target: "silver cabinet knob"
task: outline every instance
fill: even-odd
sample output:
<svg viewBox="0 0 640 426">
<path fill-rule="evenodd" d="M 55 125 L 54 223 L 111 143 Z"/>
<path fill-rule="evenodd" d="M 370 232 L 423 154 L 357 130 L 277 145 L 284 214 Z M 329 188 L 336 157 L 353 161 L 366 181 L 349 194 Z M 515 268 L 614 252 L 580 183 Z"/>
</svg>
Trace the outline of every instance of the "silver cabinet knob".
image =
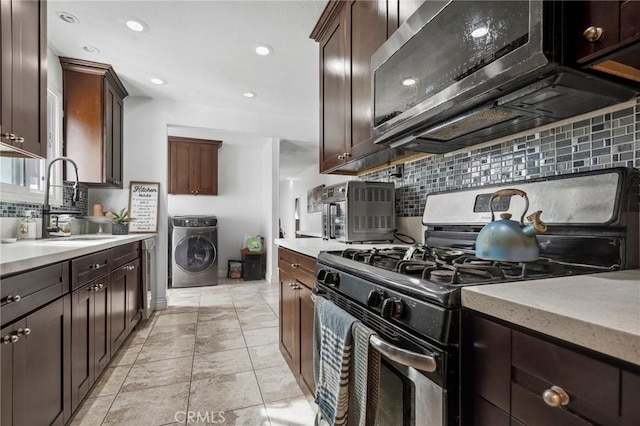
<svg viewBox="0 0 640 426">
<path fill-rule="evenodd" d="M 87 290 L 88 291 L 95 291 L 95 285 L 92 285 L 88 287 Z"/>
<path fill-rule="evenodd" d="M 5 303 L 8 304 L 16 302 L 18 302 L 21 300 L 21 296 L 19 295 L 14 295 L 16 296 L 10 295 L 8 295 L 4 300 Z"/>
<path fill-rule="evenodd" d="M 585 29 L 583 33 L 583 37 L 588 41 L 592 43 L 598 41 L 601 37 L 603 33 L 603 29 L 599 27 L 593 26 L 591 26 L 586 29 Z"/>
<path fill-rule="evenodd" d="M 347 152 L 343 154 L 343 158 L 345 159 L 350 158 L 352 154 Z"/>
<path fill-rule="evenodd" d="M 340 160 L 344 160 L 344 155 L 342 154 L 340 154 L 336 157 Z"/>
<path fill-rule="evenodd" d="M 22 335 L 24 336 L 28 336 L 31 332 L 30 328 L 26 328 L 26 326 L 24 329 L 20 328 L 17 330 L 17 334 L 18 336 Z"/>
<path fill-rule="evenodd" d="M 101 268 L 102 265 L 97 263 L 89 265 L 90 270 L 91 269 L 95 269 L 93 270 Z"/>
<path fill-rule="evenodd" d="M 5 336 L 2 338 L 2 342 L 3 344 L 7 344 L 12 343 L 10 344 L 16 343 L 19 339 L 19 337 L 15 334 L 12 334 Z"/>
<path fill-rule="evenodd" d="M 12 140 L 12 141 L 16 139 L 18 137 L 15 134 L 11 133 L 4 133 L 3 132 L 2 137 L 6 139 Z"/>
<path fill-rule="evenodd" d="M 24 137 L 17 137 L 15 140 L 15 142 L 19 143 L 23 143 L 24 141 Z"/>
<path fill-rule="evenodd" d="M 95 291 L 98 291 L 103 289 L 104 288 L 104 284 L 98 284 Z"/>
<path fill-rule="evenodd" d="M 296 263 L 292 263 L 291 266 L 292 268 L 297 269 L 298 269 L 300 265 Z"/>
<path fill-rule="evenodd" d="M 544 391 L 542 396 L 545 403 L 552 407 L 560 407 L 568 404 L 570 400 L 569 395 L 560 387 L 555 385 L 550 388 Z"/>
</svg>

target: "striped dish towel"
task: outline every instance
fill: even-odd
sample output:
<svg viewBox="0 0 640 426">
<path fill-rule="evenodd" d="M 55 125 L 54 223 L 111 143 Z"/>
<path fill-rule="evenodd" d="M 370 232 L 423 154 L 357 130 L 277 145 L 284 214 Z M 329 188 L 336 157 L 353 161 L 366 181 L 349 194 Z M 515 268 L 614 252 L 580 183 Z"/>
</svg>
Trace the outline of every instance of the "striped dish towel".
<svg viewBox="0 0 640 426">
<path fill-rule="evenodd" d="M 371 348 L 369 343 L 370 337 L 377 334 L 358 320 L 352 325 L 353 341 L 353 355 L 351 373 L 351 383 L 349 409 L 349 426 L 375 426 L 379 389 L 380 359 L 380 354 L 375 349 Z"/>
<path fill-rule="evenodd" d="M 322 417 L 331 425 L 346 425 L 349 401 L 349 371 L 351 362 L 352 340 L 351 328 L 356 319 L 338 307 L 330 301 L 317 296 L 314 311 L 314 370 L 316 382 L 316 394 L 315 401 L 318 405 Z"/>
</svg>

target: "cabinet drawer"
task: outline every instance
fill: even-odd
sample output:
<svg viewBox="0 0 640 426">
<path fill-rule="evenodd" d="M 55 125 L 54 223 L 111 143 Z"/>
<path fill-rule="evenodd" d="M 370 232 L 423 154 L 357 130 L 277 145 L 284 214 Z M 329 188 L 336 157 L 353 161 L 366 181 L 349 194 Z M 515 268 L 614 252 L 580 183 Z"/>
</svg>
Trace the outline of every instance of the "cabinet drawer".
<svg viewBox="0 0 640 426">
<path fill-rule="evenodd" d="M 3 279 L 0 288 L 1 310 L 1 325 L 7 324 L 23 315 L 36 309 L 65 294 L 69 291 L 69 268 L 67 261 Z"/>
<path fill-rule="evenodd" d="M 110 264 L 109 259 L 110 250 L 105 250 L 75 259 L 71 260 L 72 291 L 81 286 L 109 272 L 109 268 Z"/>
<path fill-rule="evenodd" d="M 111 249 L 111 269 L 115 269 L 128 262 L 139 257 L 140 253 L 140 242 L 135 242 L 115 247 Z"/>
<path fill-rule="evenodd" d="M 618 415 L 620 395 L 620 372 L 618 368 L 569 349 L 524 334 L 514 330 L 512 336 L 512 414 L 527 425 L 529 419 L 520 417 L 518 413 L 522 414 L 520 407 L 526 405 L 531 406 L 527 401 L 536 401 L 534 413 L 539 418 L 554 418 L 561 411 L 570 411 L 578 414 L 583 418 L 599 424 L 614 424 Z M 542 398 L 543 392 L 553 386 L 559 386 L 569 395 L 569 403 L 562 408 L 556 408 L 546 405 Z"/>
<path fill-rule="evenodd" d="M 284 248 L 279 248 L 279 254 L 278 267 L 311 289 L 315 286 L 315 273 L 316 261 L 313 257 L 306 256 Z"/>
</svg>

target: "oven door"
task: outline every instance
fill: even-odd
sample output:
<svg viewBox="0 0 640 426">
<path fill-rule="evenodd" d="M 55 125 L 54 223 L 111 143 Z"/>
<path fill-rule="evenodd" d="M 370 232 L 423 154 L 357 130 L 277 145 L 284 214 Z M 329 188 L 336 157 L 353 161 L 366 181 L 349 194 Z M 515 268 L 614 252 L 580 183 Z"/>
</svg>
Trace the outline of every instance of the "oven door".
<svg viewBox="0 0 640 426">
<path fill-rule="evenodd" d="M 378 318 L 373 320 L 363 307 L 349 301 L 343 296 L 322 284 L 317 282 L 313 297 L 324 297 L 352 315 L 378 334 L 370 337 L 370 346 L 380 354 L 381 361 L 379 377 L 379 388 L 376 421 L 377 426 L 446 426 L 448 417 L 452 411 L 447 395 L 447 389 L 442 386 L 447 369 L 445 359 L 447 355 L 444 351 L 428 346 L 400 330 L 392 331 L 393 326 Z M 382 328 L 394 335 L 394 343 L 390 343 L 383 335 Z"/>
</svg>

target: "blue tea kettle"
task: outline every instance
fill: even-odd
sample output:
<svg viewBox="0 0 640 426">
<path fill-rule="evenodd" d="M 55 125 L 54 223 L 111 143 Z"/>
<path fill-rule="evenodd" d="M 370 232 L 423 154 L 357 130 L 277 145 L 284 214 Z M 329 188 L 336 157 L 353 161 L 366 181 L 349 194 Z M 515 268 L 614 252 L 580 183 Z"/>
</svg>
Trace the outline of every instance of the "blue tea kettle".
<svg viewBox="0 0 640 426">
<path fill-rule="evenodd" d="M 492 194 L 490 199 L 491 221 L 480 232 L 476 240 L 476 257 L 487 260 L 521 262 L 536 261 L 539 257 L 539 249 L 536 235 L 547 231 L 547 226 L 539 219 L 542 211 L 538 211 L 526 217 L 531 223 L 524 225 L 524 219 L 529 207 L 529 199 L 524 191 L 517 189 L 503 189 Z M 512 215 L 508 213 L 500 213 L 501 220 L 495 220 L 494 206 L 493 201 L 496 197 L 518 195 L 524 198 L 526 202 L 524 211 L 519 222 L 511 220 Z"/>
</svg>

